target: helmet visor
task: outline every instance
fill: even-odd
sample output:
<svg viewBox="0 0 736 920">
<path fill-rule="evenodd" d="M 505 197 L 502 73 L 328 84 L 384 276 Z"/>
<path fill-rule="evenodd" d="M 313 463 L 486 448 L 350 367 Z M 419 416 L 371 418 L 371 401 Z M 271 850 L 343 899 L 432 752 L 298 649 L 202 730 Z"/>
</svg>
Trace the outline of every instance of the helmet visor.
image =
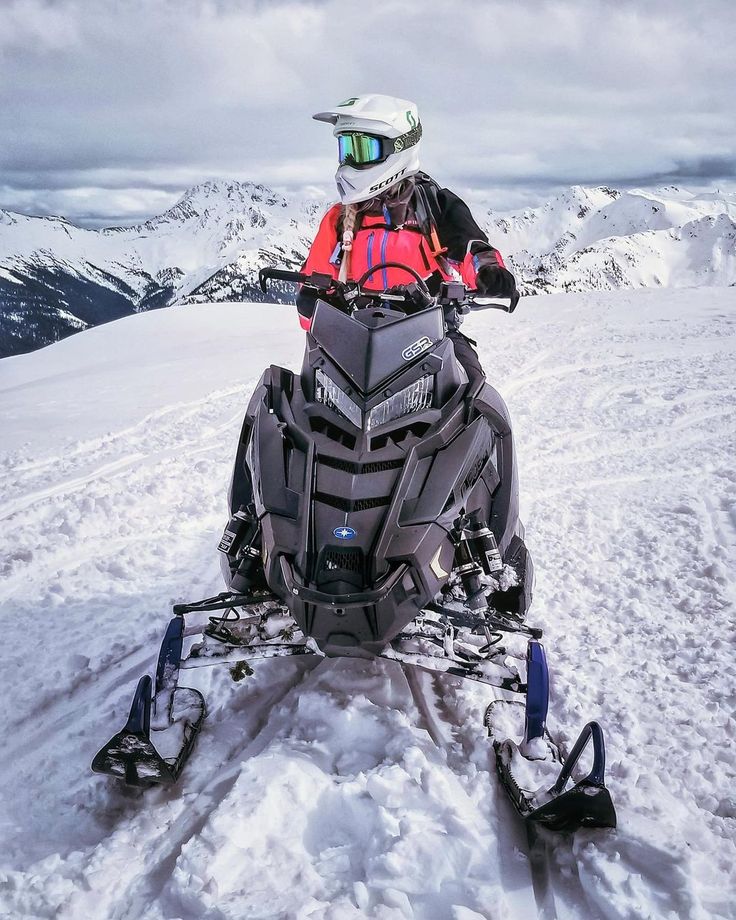
<svg viewBox="0 0 736 920">
<path fill-rule="evenodd" d="M 338 134 L 339 163 L 354 166 L 363 166 L 378 162 L 384 159 L 382 139 L 376 136 L 358 132 Z"/>
</svg>

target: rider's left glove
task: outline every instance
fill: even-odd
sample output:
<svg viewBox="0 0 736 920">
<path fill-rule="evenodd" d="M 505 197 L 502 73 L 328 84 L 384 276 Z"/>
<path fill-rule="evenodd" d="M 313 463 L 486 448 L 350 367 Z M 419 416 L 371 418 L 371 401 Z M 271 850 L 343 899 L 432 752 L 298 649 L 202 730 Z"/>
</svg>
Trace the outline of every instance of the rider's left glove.
<svg viewBox="0 0 736 920">
<path fill-rule="evenodd" d="M 516 284 L 513 274 L 506 269 L 499 266 L 482 266 L 476 277 L 476 284 L 478 293 L 483 296 L 509 298 L 513 297 L 516 291 Z"/>
</svg>

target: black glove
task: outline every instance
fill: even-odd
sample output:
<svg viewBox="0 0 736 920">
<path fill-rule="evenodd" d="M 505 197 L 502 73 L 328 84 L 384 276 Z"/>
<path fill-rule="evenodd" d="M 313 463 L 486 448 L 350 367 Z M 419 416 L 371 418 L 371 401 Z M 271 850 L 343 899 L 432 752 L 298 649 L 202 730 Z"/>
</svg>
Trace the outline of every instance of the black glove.
<svg viewBox="0 0 736 920">
<path fill-rule="evenodd" d="M 482 296 L 492 297 L 513 298 L 516 292 L 516 284 L 513 274 L 506 269 L 499 266 L 486 265 L 481 267 L 476 277 L 477 292 Z"/>
</svg>

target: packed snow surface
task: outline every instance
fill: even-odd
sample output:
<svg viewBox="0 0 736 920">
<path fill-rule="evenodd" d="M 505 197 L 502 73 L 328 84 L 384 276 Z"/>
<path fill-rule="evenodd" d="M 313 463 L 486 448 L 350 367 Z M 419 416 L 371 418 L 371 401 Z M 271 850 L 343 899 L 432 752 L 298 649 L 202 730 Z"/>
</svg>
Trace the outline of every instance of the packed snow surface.
<svg viewBox="0 0 736 920">
<path fill-rule="evenodd" d="M 493 754 L 481 722 L 491 691 L 450 677 L 408 676 L 392 662 L 274 660 L 256 664 L 254 675 L 235 683 L 225 667 L 186 672 L 186 681 L 204 691 L 210 711 L 197 747 L 177 787 L 135 792 L 88 770 L 93 753 L 123 724 L 138 675 L 152 669 L 171 603 L 221 591 L 216 545 L 227 514 L 225 494 L 242 412 L 261 370 L 270 362 L 298 368 L 304 339 L 290 307 L 240 304 L 200 305 L 142 314 L 83 333 L 41 351 L 0 362 L 1 472 L 0 595 L 4 644 L 0 778 L 0 917 L 69 920 L 303 918 L 523 918 L 539 916 L 584 920 L 736 917 L 736 755 L 734 615 L 736 596 L 736 295 L 733 288 L 564 295 L 527 298 L 512 317 L 488 312 L 471 317 L 464 328 L 477 341 L 489 376 L 509 402 L 519 451 L 522 509 L 538 576 L 530 622 L 542 626 L 553 673 L 550 725 L 567 746 L 588 718 L 599 718 L 607 733 L 608 779 L 620 819 L 616 831 L 583 832 L 548 843 L 549 885 L 546 895 L 534 886 L 529 844 L 494 776 Z"/>
</svg>

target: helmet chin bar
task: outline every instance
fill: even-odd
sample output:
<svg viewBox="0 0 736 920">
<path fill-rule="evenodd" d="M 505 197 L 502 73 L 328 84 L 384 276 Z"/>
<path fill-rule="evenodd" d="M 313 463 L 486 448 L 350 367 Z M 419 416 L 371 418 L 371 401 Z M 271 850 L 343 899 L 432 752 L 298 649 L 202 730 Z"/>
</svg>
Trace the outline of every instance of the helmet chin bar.
<svg viewBox="0 0 736 920">
<path fill-rule="evenodd" d="M 416 174 L 420 168 L 418 143 L 410 147 L 395 153 L 388 157 L 386 161 L 365 167 L 357 168 L 344 164 L 339 166 L 335 175 L 336 186 L 342 203 L 346 205 L 366 201 L 382 193 L 404 179 Z"/>
</svg>

